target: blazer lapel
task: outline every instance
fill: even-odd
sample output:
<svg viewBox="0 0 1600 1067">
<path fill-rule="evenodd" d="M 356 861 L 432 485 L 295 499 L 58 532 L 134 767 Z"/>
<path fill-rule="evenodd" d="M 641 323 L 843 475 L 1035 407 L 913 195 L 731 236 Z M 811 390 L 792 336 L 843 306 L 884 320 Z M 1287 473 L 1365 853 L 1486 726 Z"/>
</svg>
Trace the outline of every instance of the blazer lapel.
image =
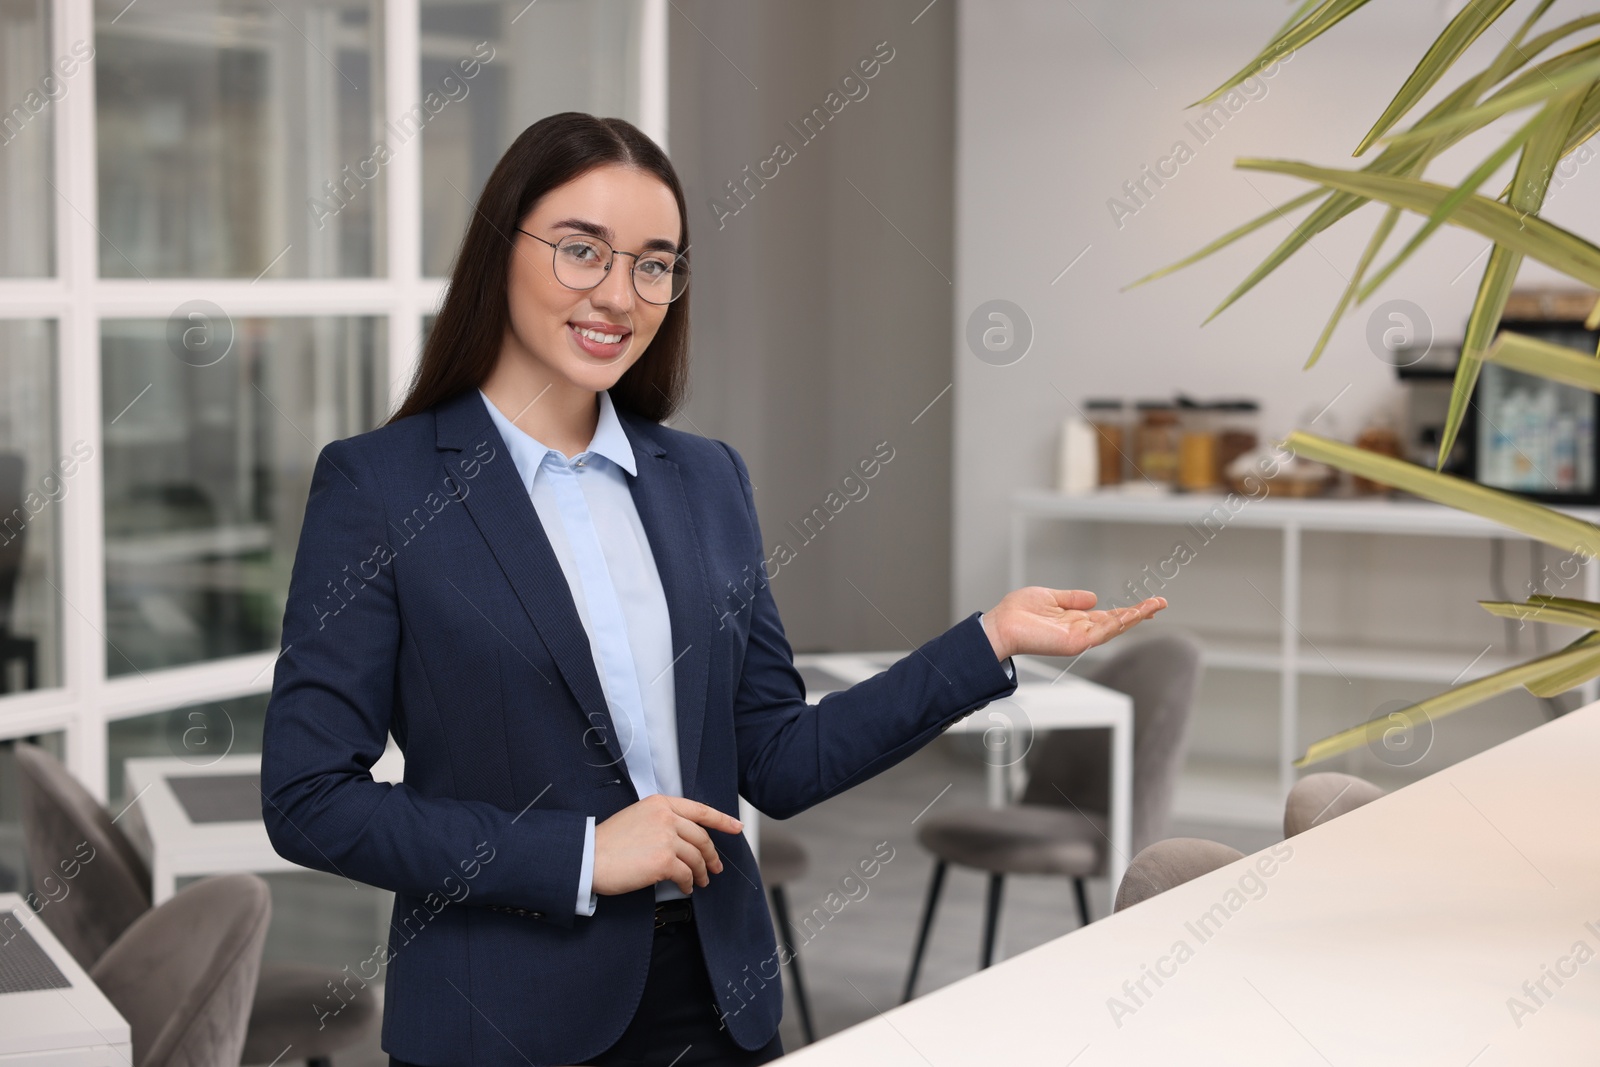
<svg viewBox="0 0 1600 1067">
<path fill-rule="evenodd" d="M 466 495 L 466 506 L 578 702 L 588 724 L 596 727 L 615 766 L 625 767 L 624 757 L 595 668 L 589 643 L 564 574 L 501 437 L 474 387 L 436 407 L 437 444 L 440 449 L 475 452 L 484 440 L 495 449 L 495 460 L 484 464 L 476 490 Z M 679 756 L 684 796 L 694 796 L 708 688 L 713 609 L 710 588 L 679 465 L 668 456 L 647 421 L 619 408 L 618 415 L 634 452 L 638 474 L 626 477 L 661 578 L 670 619 Z M 445 473 L 459 478 L 444 460 Z"/>
<path fill-rule="evenodd" d="M 670 617 L 678 742 L 683 794 L 693 798 L 704 723 L 708 685 L 713 611 L 710 587 L 700 546 L 704 541 L 696 534 L 679 464 L 672 460 L 651 431 L 653 424 L 618 407 L 619 418 L 634 450 L 638 474 L 629 479 L 631 492 L 661 578 Z"/>
<path fill-rule="evenodd" d="M 472 455 L 480 454 L 480 442 L 488 441 L 495 457 L 481 467 L 478 484 L 465 496 L 465 505 L 577 701 L 592 732 L 584 736 L 601 738 L 612 765 L 625 769 L 624 755 L 595 668 L 587 636 L 565 577 L 508 450 L 475 387 L 440 404 L 436 410 L 437 443 L 440 450 L 463 450 Z M 456 483 L 461 476 L 446 458 L 441 466 Z"/>
</svg>

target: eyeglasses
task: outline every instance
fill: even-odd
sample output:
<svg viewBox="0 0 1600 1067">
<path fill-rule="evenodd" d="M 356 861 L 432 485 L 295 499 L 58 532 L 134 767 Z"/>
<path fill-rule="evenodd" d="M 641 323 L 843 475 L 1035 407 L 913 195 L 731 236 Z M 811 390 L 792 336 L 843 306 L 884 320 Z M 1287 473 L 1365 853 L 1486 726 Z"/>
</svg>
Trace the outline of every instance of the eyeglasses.
<svg viewBox="0 0 1600 1067">
<path fill-rule="evenodd" d="M 594 289 L 608 276 L 616 255 L 629 256 L 635 260 L 629 272 L 635 289 L 643 301 L 658 305 L 668 304 L 682 295 L 688 285 L 688 268 L 681 255 L 659 250 L 637 254 L 618 251 L 601 238 L 585 234 L 570 234 L 552 242 L 518 227 L 518 231 L 552 247 L 553 272 L 558 281 L 569 288 L 580 291 Z"/>
</svg>

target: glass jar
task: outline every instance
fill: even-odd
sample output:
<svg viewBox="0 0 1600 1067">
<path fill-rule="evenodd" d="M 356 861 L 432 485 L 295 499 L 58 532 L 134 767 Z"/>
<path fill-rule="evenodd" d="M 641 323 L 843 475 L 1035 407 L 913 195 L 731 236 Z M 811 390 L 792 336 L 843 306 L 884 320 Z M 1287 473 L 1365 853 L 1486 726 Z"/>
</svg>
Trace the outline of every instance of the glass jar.
<svg viewBox="0 0 1600 1067">
<path fill-rule="evenodd" d="M 1085 413 L 1098 434 L 1098 485 L 1103 486 L 1120 485 L 1124 479 L 1124 458 L 1128 450 L 1127 433 L 1127 406 L 1121 399 L 1090 399 L 1085 402 Z"/>
<path fill-rule="evenodd" d="M 1206 491 L 1218 486 L 1218 440 L 1215 428 L 1215 414 L 1213 406 L 1179 397 L 1180 433 L 1177 483 L 1179 488 L 1186 491 Z"/>
<path fill-rule="evenodd" d="M 1238 399 L 1222 401 L 1213 405 L 1218 441 L 1218 468 L 1225 481 L 1230 465 L 1240 456 L 1255 451 L 1259 444 L 1260 404 L 1255 400 Z"/>
<path fill-rule="evenodd" d="M 1171 487 L 1175 484 L 1179 457 L 1180 419 L 1176 406 L 1171 401 L 1138 401 L 1136 406 L 1139 414 L 1136 463 L 1139 473 L 1148 481 L 1158 486 Z"/>
<path fill-rule="evenodd" d="M 1392 418 L 1386 414 L 1377 414 L 1372 417 L 1358 436 L 1355 443 L 1358 448 L 1396 459 L 1404 458 L 1401 438 Z M 1353 475 L 1351 481 L 1353 491 L 1358 495 L 1384 494 L 1391 491 L 1391 487 L 1363 476 Z"/>
</svg>

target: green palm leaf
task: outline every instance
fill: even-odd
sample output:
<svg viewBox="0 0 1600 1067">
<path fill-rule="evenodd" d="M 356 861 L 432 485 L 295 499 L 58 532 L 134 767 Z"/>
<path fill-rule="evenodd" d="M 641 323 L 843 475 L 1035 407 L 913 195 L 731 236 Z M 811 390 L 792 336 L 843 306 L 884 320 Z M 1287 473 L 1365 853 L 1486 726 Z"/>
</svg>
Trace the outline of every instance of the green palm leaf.
<svg viewBox="0 0 1600 1067">
<path fill-rule="evenodd" d="M 1552 96 L 1576 86 L 1588 87 L 1600 76 L 1600 40 L 1532 68 L 1503 89 L 1480 104 L 1421 122 L 1407 130 L 1387 138 L 1387 144 L 1400 145 L 1479 130 L 1505 114 L 1540 103 Z"/>
<path fill-rule="evenodd" d="M 1520 686 L 1548 691 L 1549 680 L 1556 679 L 1553 684 L 1560 684 L 1566 672 L 1589 673 L 1588 678 L 1600 673 L 1600 634 L 1591 633 L 1557 652 L 1486 676 L 1417 703 L 1395 714 L 1412 721 L 1433 721 Z M 1382 719 L 1353 727 L 1312 743 L 1294 766 L 1303 767 L 1361 748 L 1374 738 L 1376 728 L 1381 728 Z"/>
<path fill-rule="evenodd" d="M 1294 225 L 1290 234 L 1241 282 L 1224 299 L 1203 321 L 1202 326 L 1214 319 L 1309 242 L 1312 238 L 1367 202 L 1368 198 L 1337 192 L 1328 198 L 1301 223 Z"/>
<path fill-rule="evenodd" d="M 1203 321 L 1210 322 L 1301 249 L 1313 238 L 1368 202 L 1369 198 L 1346 192 L 1333 192 L 1328 199 L 1294 229 Z M 1388 146 L 1362 169 L 1362 173 L 1415 176 L 1436 156 L 1467 134 L 1464 132 L 1406 146 Z M 1451 93 L 1430 111 L 1429 116 L 1443 114 L 1468 106 L 1476 99 L 1480 82 L 1486 85 L 1495 72 L 1491 70 Z M 1158 277 L 1209 254 L 1250 231 L 1240 228 L 1183 261 L 1140 280 Z M 1276 213 L 1290 210 L 1286 205 L 1252 221 L 1258 224 L 1270 221 Z M 1299 206 L 1301 199 L 1297 198 L 1291 205 Z"/>
<path fill-rule="evenodd" d="M 1545 221 L 1479 195 L 1466 198 L 1451 216 L 1452 224 L 1478 233 L 1600 289 L 1600 249 L 1581 237 Z M 1419 179 L 1326 168 L 1291 161 L 1244 158 L 1236 161 L 1238 168 L 1290 175 L 1423 214 L 1431 214 L 1452 191 L 1450 187 Z"/>
<path fill-rule="evenodd" d="M 1323 0 L 1302 0 L 1299 5 L 1274 35 L 1274 39 L 1280 37 L 1309 14 Z"/>
<path fill-rule="evenodd" d="M 1541 596 L 1531 598 L 1526 602 L 1504 601 L 1479 601 L 1480 606 L 1493 615 L 1522 622 L 1531 621 L 1554 625 L 1572 626 L 1587 629 L 1600 628 L 1600 604 L 1576 599 Z"/>
<path fill-rule="evenodd" d="M 1126 290 L 1164 276 L 1208 257 L 1252 232 L 1319 197 L 1329 197 L 1323 208 L 1295 227 L 1270 256 L 1213 311 L 1206 321 L 1220 313 L 1317 235 L 1367 202 L 1367 197 L 1333 193 L 1327 189 L 1310 192 L 1269 211 L 1226 234 L 1187 257 L 1124 286 Z M 1550 6 L 1551 0 L 1542 0 L 1487 68 L 1455 90 L 1428 111 L 1422 121 L 1430 121 L 1475 105 L 1482 92 L 1528 63 L 1542 51 L 1563 38 L 1600 22 L 1600 15 L 1576 19 L 1522 44 L 1533 23 Z M 1428 162 L 1472 131 L 1465 128 L 1445 136 L 1402 146 L 1389 145 L 1362 170 L 1376 173 L 1418 175 Z M 1596 119 L 1600 121 L 1600 100 L 1596 100 Z M 1567 153 L 1579 146 L 1570 142 Z M 1317 351 L 1308 363 L 1315 363 Z M 1218 95 L 1232 84 L 1218 90 Z"/>
<path fill-rule="evenodd" d="M 1600 393 L 1600 360 L 1565 346 L 1514 333 L 1505 332 L 1500 334 L 1484 357 L 1486 361 L 1493 362 L 1511 369 Z"/>
<path fill-rule="evenodd" d="M 1296 454 L 1457 509 L 1467 511 L 1567 552 L 1592 556 L 1600 555 L 1600 527 L 1515 495 L 1351 445 L 1297 431 L 1289 435 L 1284 444 Z"/>
<path fill-rule="evenodd" d="M 1442 468 L 1454 445 L 1476 384 L 1482 358 L 1494 336 L 1525 252 L 1498 239 L 1487 265 L 1468 320 L 1436 463 Z M 1515 171 L 1508 207 L 1525 222 L 1542 205 L 1553 170 L 1586 90 L 1579 86 L 1552 100 L 1552 111 L 1544 125 L 1533 130 Z M 1454 211 L 1465 211 L 1470 198 L 1461 196 Z"/>
<path fill-rule="evenodd" d="M 1570 645 L 1568 649 L 1582 648 L 1589 650 L 1587 656 L 1580 657 L 1571 662 L 1552 667 L 1550 671 L 1524 683 L 1524 687 L 1531 695 L 1541 698 L 1553 698 L 1600 676 L 1600 650 L 1593 650 L 1589 638 L 1600 637 L 1600 635 L 1591 634 Z"/>
<path fill-rule="evenodd" d="M 1557 26 L 1522 44 L 1522 40 L 1533 23 L 1551 5 L 1544 1 L 1528 18 L 1519 32 L 1507 46 L 1507 50 L 1514 48 L 1521 56 L 1524 62 L 1528 61 L 1562 39 L 1588 28 L 1600 25 L 1600 14 L 1588 14 Z"/>
<path fill-rule="evenodd" d="M 1400 209 L 1390 206 L 1373 234 L 1303 368 L 1310 369 L 1320 358 L 1344 314 L 1352 302 L 1372 262 L 1391 233 L 1401 214 Z"/>
<path fill-rule="evenodd" d="M 1579 110 L 1562 152 L 1563 159 L 1584 144 L 1600 130 L 1600 82 L 1588 91 Z"/>
<path fill-rule="evenodd" d="M 1212 92 L 1189 106 L 1208 103 L 1235 87 L 1266 65 L 1304 46 L 1366 4 L 1369 0 L 1324 0 L 1316 9 L 1293 23 L 1281 32 L 1248 64 Z"/>
<path fill-rule="evenodd" d="M 1284 213 L 1290 212 L 1327 195 L 1329 191 L 1318 189 L 1305 193 L 1282 205 L 1278 206 L 1221 236 L 1185 258 L 1142 277 L 1124 286 L 1125 291 L 1175 272 L 1205 258 L 1263 226 L 1282 217 Z"/>
<path fill-rule="evenodd" d="M 1449 216 L 1466 197 L 1472 194 L 1516 153 L 1525 146 L 1536 130 L 1548 124 L 1550 110 L 1560 106 L 1565 98 L 1559 98 L 1549 104 L 1520 128 L 1471 172 L 1432 213 L 1401 250 L 1362 287 L 1358 302 L 1363 302 L 1395 272 L 1440 227 L 1445 224 Z"/>
<path fill-rule="evenodd" d="M 1546 182 L 1554 161 L 1548 137 L 1539 138 L 1540 130 L 1547 134 L 1565 123 L 1569 131 L 1573 124 L 1567 94 L 1551 101 L 1492 153 L 1433 210 L 1425 222 L 1395 257 L 1361 287 L 1356 302 L 1364 302 L 1447 220 L 1452 212 L 1519 149 L 1524 151 L 1523 165 L 1530 170 L 1545 167 Z M 1530 60 L 1531 56 L 1561 37 L 1581 27 L 1572 23 L 1542 36 L 1525 50 L 1521 43 L 1537 20 L 1548 10 L 1554 0 L 1543 0 L 1527 17 L 1490 66 L 1470 82 L 1472 99 L 1482 89 Z M 1503 4 L 1488 21 L 1476 24 L 1476 36 L 1506 9 Z M 1436 109 L 1433 114 L 1461 113 L 1462 108 Z M 1477 9 L 1470 7 L 1459 15 L 1457 21 Z M 1518 178 L 1514 176 L 1506 192 L 1516 185 Z M 1583 96 L 1581 88 L 1568 91 Z"/>
<path fill-rule="evenodd" d="M 1355 150 L 1356 157 L 1364 154 L 1378 138 L 1387 133 L 1438 81 L 1463 53 L 1513 4 L 1516 0 L 1491 0 L 1486 4 L 1470 3 L 1456 15 L 1429 48 L 1383 113 Z"/>
</svg>

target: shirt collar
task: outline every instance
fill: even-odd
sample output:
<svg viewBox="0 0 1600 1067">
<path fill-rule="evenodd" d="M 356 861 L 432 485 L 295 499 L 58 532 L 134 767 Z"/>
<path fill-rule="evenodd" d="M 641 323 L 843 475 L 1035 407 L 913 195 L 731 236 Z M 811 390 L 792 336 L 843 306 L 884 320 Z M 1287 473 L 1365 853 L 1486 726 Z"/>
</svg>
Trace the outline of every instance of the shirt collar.
<svg viewBox="0 0 1600 1067">
<path fill-rule="evenodd" d="M 527 488 L 531 490 L 534 475 L 549 453 L 556 453 L 556 462 L 569 463 L 565 456 L 534 438 L 511 422 L 494 404 L 480 388 L 479 392 L 484 404 L 507 446 Z M 631 475 L 638 474 L 632 447 L 607 391 L 599 391 L 599 415 L 596 430 L 585 452 L 605 457 Z"/>
</svg>

